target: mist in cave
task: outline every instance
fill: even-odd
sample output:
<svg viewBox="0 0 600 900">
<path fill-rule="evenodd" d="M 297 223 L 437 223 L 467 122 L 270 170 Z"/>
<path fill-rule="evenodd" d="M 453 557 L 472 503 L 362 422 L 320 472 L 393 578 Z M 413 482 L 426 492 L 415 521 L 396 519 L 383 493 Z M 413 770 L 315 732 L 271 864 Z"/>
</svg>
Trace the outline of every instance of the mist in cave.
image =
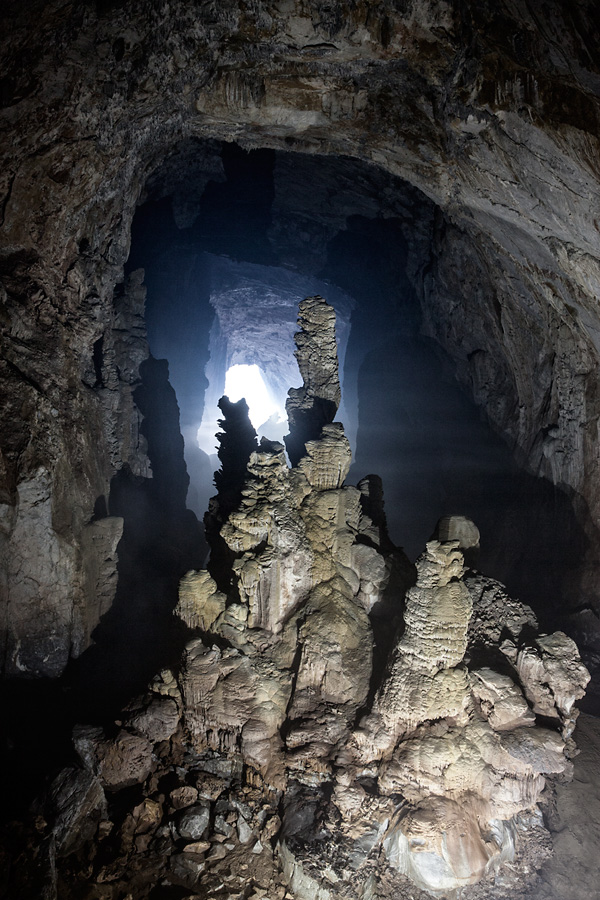
<svg viewBox="0 0 600 900">
<path fill-rule="evenodd" d="M 308 199 L 314 161 L 266 150 L 247 152 L 231 144 L 218 148 L 224 165 L 222 180 L 206 180 L 194 203 L 183 208 L 173 181 L 139 207 L 134 220 L 129 272 L 143 266 L 148 291 L 146 309 L 149 342 L 153 356 L 168 360 L 169 379 L 176 392 L 190 484 L 186 503 L 201 520 L 214 489 L 212 477 L 219 462 L 210 447 L 219 416 L 216 403 L 225 390 L 225 374 L 231 365 L 257 365 L 281 408 L 288 388 L 299 382 L 292 350 L 297 302 L 316 292 L 326 297 L 337 310 L 343 401 L 337 419 L 344 422 L 355 455 L 349 484 L 372 472 L 382 475 L 390 534 L 415 560 L 442 515 L 463 514 L 472 518 L 481 530 L 480 567 L 552 619 L 560 602 L 555 589 L 580 562 L 586 543 L 565 494 L 546 481 L 519 470 L 506 443 L 488 426 L 485 416 L 454 377 L 453 365 L 438 344 L 423 335 L 420 306 L 407 272 L 409 250 L 400 219 L 379 217 L 376 200 L 358 180 L 356 163 L 351 163 L 352 194 L 343 179 L 349 161 L 326 162 L 332 196 L 329 211 Z M 276 178 L 277 167 L 286 174 L 293 167 L 295 181 L 305 193 L 302 219 L 281 208 L 279 197 L 287 186 Z M 317 230 L 336 204 L 335 191 L 343 195 L 343 208 L 333 227 Z M 429 202 L 421 198 L 423 223 L 432 217 Z M 426 244 L 417 249 L 426 265 Z M 188 177 L 194 183 L 193 157 Z"/>
<path fill-rule="evenodd" d="M 585 900 L 596 895 L 599 824 L 600 559 L 598 149 L 599 91 L 597 11 L 593 3 L 201 4 L 102 0 L 70 4 L 6 0 L 2 12 L 0 231 L 0 409 L 0 592 L 2 599 L 0 898 L 26 900 L 230 900 L 447 897 Z"/>
</svg>

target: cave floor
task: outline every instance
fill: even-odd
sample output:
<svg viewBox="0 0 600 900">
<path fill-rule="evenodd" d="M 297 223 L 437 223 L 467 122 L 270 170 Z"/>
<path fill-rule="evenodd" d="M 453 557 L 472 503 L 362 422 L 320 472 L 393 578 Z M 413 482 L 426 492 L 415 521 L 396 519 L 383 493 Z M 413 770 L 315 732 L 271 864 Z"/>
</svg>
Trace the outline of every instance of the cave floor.
<svg viewBox="0 0 600 900">
<path fill-rule="evenodd" d="M 574 761 L 574 776 L 572 782 L 557 786 L 556 820 L 551 823 L 553 854 L 540 872 L 542 881 L 536 890 L 529 895 L 532 900 L 592 900 L 600 898 L 600 868 L 598 852 L 600 847 L 600 785 L 597 778 L 600 768 L 600 718 L 582 713 L 578 719 L 575 737 L 580 753 Z"/>
</svg>

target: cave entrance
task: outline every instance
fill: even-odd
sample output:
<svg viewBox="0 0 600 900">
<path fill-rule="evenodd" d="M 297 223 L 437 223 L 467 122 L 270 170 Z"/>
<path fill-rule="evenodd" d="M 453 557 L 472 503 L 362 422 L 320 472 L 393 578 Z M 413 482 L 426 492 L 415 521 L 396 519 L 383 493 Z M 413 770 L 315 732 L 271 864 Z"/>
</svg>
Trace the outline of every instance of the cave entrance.
<svg viewBox="0 0 600 900">
<path fill-rule="evenodd" d="M 134 221 L 128 270 L 146 269 L 148 335 L 153 356 L 168 359 L 170 380 L 177 394 L 190 486 L 187 505 L 201 518 L 213 489 L 215 423 L 228 369 L 237 365 L 257 365 L 272 393 L 283 399 L 289 387 L 299 383 L 292 342 L 298 300 L 319 292 L 336 308 L 344 405 L 339 412 L 355 453 L 349 484 L 372 472 L 382 475 L 391 537 L 414 559 L 421 551 L 441 515 L 466 514 L 478 524 L 482 536 L 481 569 L 506 583 L 512 592 L 546 611 L 560 607 L 561 593 L 580 564 L 586 543 L 566 494 L 519 469 L 508 446 L 496 434 L 455 375 L 462 364 L 433 340 L 455 318 L 463 327 L 461 348 L 472 371 L 505 372 L 507 362 L 499 356 L 490 367 L 490 351 L 480 349 L 481 331 L 498 329 L 498 302 L 493 285 L 479 272 L 478 283 L 463 283 L 451 293 L 435 282 L 446 225 L 439 211 L 418 190 L 372 166 L 352 160 L 266 150 L 245 151 L 233 144 L 194 140 L 181 143 L 149 179 Z M 517 406 L 509 376 L 499 376 L 489 389 L 490 408 Z M 465 240 L 455 252 L 472 253 Z M 466 267 L 464 258 L 455 259 L 456 270 Z"/>
<path fill-rule="evenodd" d="M 227 370 L 225 380 L 225 393 L 232 402 L 236 402 L 243 397 L 247 400 L 250 420 L 255 429 L 270 439 L 274 439 L 267 434 L 265 429 L 281 426 L 278 431 L 285 427 L 286 420 L 285 411 L 285 397 L 275 398 L 267 387 L 263 373 L 256 364 L 235 364 Z"/>
</svg>

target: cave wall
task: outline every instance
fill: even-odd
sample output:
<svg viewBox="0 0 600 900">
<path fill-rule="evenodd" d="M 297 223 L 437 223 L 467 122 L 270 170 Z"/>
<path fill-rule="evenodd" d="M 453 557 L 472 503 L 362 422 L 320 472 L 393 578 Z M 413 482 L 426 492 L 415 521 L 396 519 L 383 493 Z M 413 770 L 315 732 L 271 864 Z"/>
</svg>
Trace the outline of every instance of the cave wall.
<svg viewBox="0 0 600 900">
<path fill-rule="evenodd" d="M 598 37 L 591 0 L 569 10 L 556 1 L 534 10 L 525 2 L 490 4 L 417 0 L 371 8 L 361 3 L 218 4 L 101 2 L 11 2 L 1 9 L 0 192 L 3 376 L 1 458 L 3 587 L 7 595 L 5 671 L 16 674 L 59 674 L 74 645 L 74 610 L 86 604 L 87 529 L 98 498 L 107 495 L 111 478 L 125 462 L 147 468 L 130 399 L 137 351 L 127 372 L 115 361 L 113 381 L 89 377 L 122 334 L 113 290 L 122 281 L 134 211 L 149 177 L 182 140 L 194 137 L 322 155 L 340 154 L 369 162 L 417 187 L 439 208 L 438 231 L 429 268 L 416 273 L 430 332 L 455 358 L 458 372 L 527 466 L 575 492 L 596 524 L 600 515 L 597 464 L 598 414 L 596 388 L 600 334 L 596 301 L 600 288 L 598 198 Z"/>
</svg>

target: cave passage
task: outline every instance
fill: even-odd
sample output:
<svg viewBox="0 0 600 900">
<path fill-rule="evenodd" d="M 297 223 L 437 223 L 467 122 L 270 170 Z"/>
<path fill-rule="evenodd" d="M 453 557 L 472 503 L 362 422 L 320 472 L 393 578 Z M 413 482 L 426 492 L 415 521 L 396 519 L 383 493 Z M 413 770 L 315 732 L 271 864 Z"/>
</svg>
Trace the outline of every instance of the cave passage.
<svg viewBox="0 0 600 900">
<path fill-rule="evenodd" d="M 409 186 L 374 169 L 345 158 L 322 159 L 264 150 L 247 152 L 234 145 L 193 141 L 155 172 L 135 216 L 125 286 L 116 287 L 120 302 L 127 302 L 127 280 L 140 268 L 145 269 L 147 331 L 151 355 L 142 365 L 134 400 L 143 417 L 141 431 L 147 442 L 152 478 L 135 475 L 125 467 L 114 477 L 107 506 L 97 503 L 99 514 L 124 517 L 115 601 L 93 634 L 94 644 L 69 666 L 64 681 L 72 721 L 103 721 L 144 688 L 153 674 L 176 660 L 185 636 L 172 627 L 179 581 L 188 570 L 202 568 L 208 556 L 201 523 L 212 494 L 218 461 L 211 451 L 228 370 L 235 366 L 257 366 L 269 394 L 281 404 L 289 388 L 301 382 L 293 352 L 298 302 L 306 296 L 322 294 L 336 309 L 342 400 L 337 416 L 350 440 L 354 459 L 347 484 L 354 484 L 370 473 L 382 476 L 389 535 L 414 560 L 422 552 L 440 516 L 455 514 L 472 517 L 481 531 L 480 570 L 506 584 L 511 595 L 532 604 L 546 629 L 569 626 L 563 614 L 563 587 L 576 575 L 586 544 L 567 495 L 547 481 L 519 470 L 510 451 L 455 377 L 455 362 L 425 333 L 418 284 L 430 268 L 435 214 L 430 202 Z M 61 685 L 56 703 L 66 704 Z"/>
<path fill-rule="evenodd" d="M 586 545 L 566 493 L 518 468 L 507 445 L 487 425 L 484 411 L 476 406 L 455 378 L 453 361 L 424 332 L 415 274 L 429 267 L 435 212 L 427 199 L 401 181 L 387 178 L 384 193 L 379 171 L 347 159 L 321 159 L 265 150 L 246 152 L 235 145 L 196 143 L 175 152 L 179 175 L 168 161 L 150 180 L 145 202 L 136 211 L 128 270 L 145 268 L 148 333 L 152 354 L 168 359 L 170 381 L 177 394 L 190 485 L 187 504 L 201 519 L 212 492 L 216 457 L 206 452 L 213 445 L 218 399 L 225 391 L 225 374 L 231 365 L 258 365 L 272 394 L 284 399 L 287 388 L 299 382 L 292 344 L 298 299 L 321 292 L 337 310 L 343 401 L 337 420 L 343 421 L 355 454 L 349 484 L 372 472 L 382 475 L 390 535 L 415 560 L 441 515 L 464 514 L 474 519 L 481 531 L 480 567 L 552 620 L 560 607 L 560 587 L 578 567 Z"/>
<path fill-rule="evenodd" d="M 426 334 L 416 284 L 429 267 L 435 212 L 427 199 L 403 183 L 347 158 L 323 159 L 267 150 L 247 152 L 234 145 L 195 141 L 178 155 L 177 178 L 167 164 L 150 179 L 146 196 L 136 213 L 126 277 L 143 267 L 147 290 L 146 321 L 152 357 L 142 364 L 135 401 L 141 413 L 153 478 L 141 478 L 124 469 L 114 478 L 108 502 L 97 503 L 98 515 L 123 516 L 125 524 L 119 551 L 119 580 L 115 602 L 94 633 L 94 642 L 47 695 L 31 692 L 40 702 L 32 717 L 42 731 L 60 719 L 66 736 L 70 723 L 106 721 L 147 684 L 150 677 L 177 657 L 184 636 L 172 629 L 179 578 L 205 563 L 207 551 L 201 527 L 218 461 L 197 443 L 205 413 L 210 451 L 228 369 L 234 366 L 257 366 L 270 393 L 281 403 L 289 387 L 301 383 L 292 348 L 299 299 L 319 292 L 336 308 L 343 397 L 338 415 L 352 444 L 354 460 L 348 479 L 349 485 L 374 472 L 382 477 L 390 536 L 415 560 L 442 515 L 455 514 L 471 516 L 481 531 L 479 569 L 505 583 L 510 593 L 533 605 L 545 628 L 568 627 L 561 610 L 563 587 L 580 566 L 586 544 L 567 495 L 547 481 L 519 470 L 507 446 L 456 379 L 454 361 Z M 5 702 L 17 743 L 9 755 L 29 777 L 32 797 L 47 766 L 69 752 L 66 740 L 43 762 L 36 753 L 37 738 L 18 724 L 25 691 L 19 690 Z M 101 376 L 102 345 L 93 347 L 97 381 Z M 23 802 L 23 794 L 9 786 L 15 807 Z"/>
<path fill-rule="evenodd" d="M 321 294 L 336 308 L 342 397 L 337 419 L 343 422 L 355 456 L 347 482 L 352 485 L 370 473 L 381 475 L 391 539 L 415 560 L 443 514 L 471 516 L 481 530 L 480 570 L 506 584 L 510 593 L 533 605 L 545 628 L 569 627 L 562 614 L 562 589 L 582 561 L 586 543 L 566 493 L 518 468 L 509 449 L 456 379 L 454 362 L 424 331 L 417 285 L 430 266 L 435 212 L 430 202 L 411 187 L 372 168 L 345 158 L 325 159 L 267 150 L 246 152 L 235 145 L 194 141 L 179 149 L 152 177 L 134 219 L 126 278 L 141 267 L 145 270 L 147 331 L 152 356 L 142 364 L 134 399 L 143 417 L 141 430 L 147 441 L 152 478 L 137 477 L 125 468 L 114 477 L 107 503 L 99 497 L 96 515 L 123 516 L 125 529 L 119 546 L 118 585 L 114 603 L 94 633 L 94 644 L 70 665 L 64 677 L 42 698 L 32 719 L 44 730 L 52 722 L 91 722 L 106 721 L 147 684 L 150 677 L 177 657 L 184 637 L 172 625 L 180 577 L 205 563 L 207 551 L 201 524 L 213 487 L 218 459 L 198 444 L 211 449 L 228 370 L 234 366 L 257 366 L 268 391 L 282 403 L 289 387 L 301 383 L 293 353 L 298 301 L 308 295 Z M 32 797 L 48 764 L 68 751 L 67 743 L 56 745 L 46 763 L 31 753 L 38 741 L 19 724 L 24 691 L 19 690 L 5 698 L 22 770 L 28 772 Z M 95 380 L 102 378 L 102 343 L 94 347 Z M 126 304 L 128 290 L 121 284 L 115 294 Z M 24 797 L 17 791 L 11 801 L 18 806 Z"/>
</svg>

